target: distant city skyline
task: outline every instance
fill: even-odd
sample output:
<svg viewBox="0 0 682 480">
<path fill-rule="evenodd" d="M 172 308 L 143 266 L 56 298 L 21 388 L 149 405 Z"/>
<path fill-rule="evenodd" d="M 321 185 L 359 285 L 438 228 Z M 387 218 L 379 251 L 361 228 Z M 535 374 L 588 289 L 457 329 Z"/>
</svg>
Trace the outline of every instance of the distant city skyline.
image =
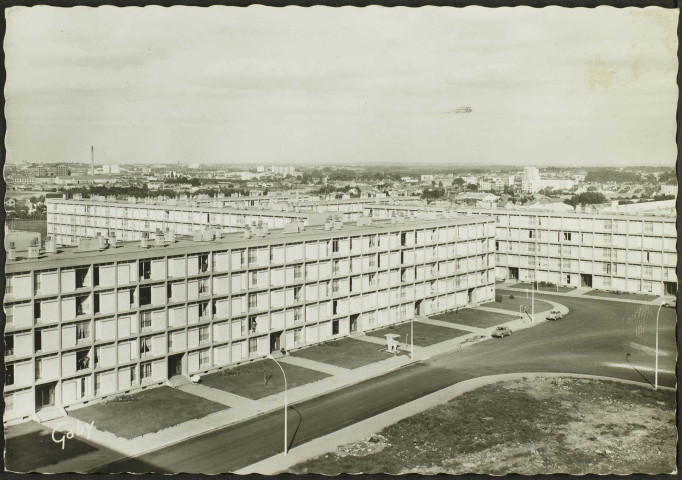
<svg viewBox="0 0 682 480">
<path fill-rule="evenodd" d="M 301 8 L 233 7 L 59 8 L 41 6 L 6 10 L 6 105 L 8 162 L 90 162 L 90 146 L 95 145 L 96 164 L 162 163 L 285 164 L 351 165 L 408 164 L 466 166 L 673 166 L 676 160 L 677 56 L 677 11 L 658 8 L 538 9 L 435 8 Z"/>
</svg>

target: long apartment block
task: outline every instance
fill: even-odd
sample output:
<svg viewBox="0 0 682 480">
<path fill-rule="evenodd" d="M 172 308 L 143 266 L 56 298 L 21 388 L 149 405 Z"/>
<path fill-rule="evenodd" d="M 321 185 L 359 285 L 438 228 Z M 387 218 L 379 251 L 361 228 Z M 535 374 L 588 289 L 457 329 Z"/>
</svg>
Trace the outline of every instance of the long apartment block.
<svg viewBox="0 0 682 480">
<path fill-rule="evenodd" d="M 72 408 L 117 394 L 163 383 L 177 376 L 199 374 L 258 358 L 283 348 L 289 350 L 425 315 L 494 300 L 494 221 L 488 217 L 455 217 L 399 223 L 395 220 L 354 225 L 331 222 L 309 228 L 254 232 L 210 235 L 204 234 L 199 240 L 158 236 L 152 241 L 107 244 L 103 237 L 81 242 L 79 247 L 56 248 L 54 243 L 48 243 L 47 253 L 34 245 L 29 252 L 8 252 L 4 305 L 7 321 L 5 333 L 5 421 L 21 421 L 44 409 Z"/>
<path fill-rule="evenodd" d="M 181 202 L 169 201 L 165 204 L 151 203 L 151 201 L 140 202 L 132 198 L 127 202 L 99 198 L 93 199 L 84 199 L 77 197 L 70 199 L 47 199 L 47 234 L 53 236 L 59 245 L 76 246 L 80 238 L 107 237 L 115 237 L 121 241 L 131 241 L 140 240 L 142 236 L 160 230 L 164 232 L 170 231 L 178 235 L 192 235 L 194 231 L 209 227 L 219 229 L 225 233 L 241 231 L 255 223 L 261 223 L 272 229 L 279 229 L 292 222 L 306 226 L 317 221 L 311 221 L 311 215 L 289 212 L 254 209 L 249 210 L 231 209 L 212 206 L 200 205 L 196 202 Z"/>
<path fill-rule="evenodd" d="M 458 211 L 463 214 L 493 216 L 496 222 L 496 276 L 498 280 L 511 279 L 544 281 L 558 285 L 660 295 L 677 293 L 676 265 L 677 261 L 676 245 L 677 237 L 675 218 L 667 216 L 636 216 L 584 213 L 552 213 L 536 211 L 517 211 L 501 209 L 468 209 Z"/>
</svg>

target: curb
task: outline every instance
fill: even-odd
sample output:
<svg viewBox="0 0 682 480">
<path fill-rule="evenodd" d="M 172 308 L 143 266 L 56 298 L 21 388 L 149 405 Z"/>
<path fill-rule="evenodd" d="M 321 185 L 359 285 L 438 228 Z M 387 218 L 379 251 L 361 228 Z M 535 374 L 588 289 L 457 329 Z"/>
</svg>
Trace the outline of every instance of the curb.
<svg viewBox="0 0 682 480">
<path fill-rule="evenodd" d="M 491 375 L 465 380 L 409 402 L 405 404 L 326 435 L 317 438 L 289 450 L 289 454 L 302 453 L 294 461 L 290 457 L 284 457 L 281 453 L 270 457 L 231 473 L 239 475 L 253 474 L 270 475 L 290 473 L 288 469 L 297 464 L 336 450 L 339 446 L 356 442 L 406 418 L 416 415 L 458 397 L 463 394 L 491 384 L 527 378 L 549 377 L 554 378 L 573 378 L 593 380 L 610 381 L 643 387 L 651 387 L 647 383 L 606 376 L 572 373 L 542 372 L 515 373 Z M 395 414 L 401 409 L 409 409 L 419 402 L 427 405 L 420 405 L 412 412 L 407 415 Z M 675 392 L 676 388 L 659 386 L 660 390 Z M 326 446 L 314 445 L 315 441 L 319 444 L 326 441 L 330 443 Z M 374 426 L 362 426 L 373 421 L 379 424 Z M 451 396 L 445 391 L 454 390 Z M 268 463 L 275 467 L 268 470 Z M 258 471 L 259 465 L 266 469 Z M 282 463 L 288 466 L 281 467 Z"/>
<path fill-rule="evenodd" d="M 127 455 L 111 462 L 107 462 L 89 467 L 85 471 L 75 473 L 87 474 L 98 473 L 98 468 L 111 464 L 139 457 L 183 442 L 188 441 L 206 434 L 232 426 L 242 422 L 248 421 L 283 408 L 281 405 L 267 410 L 260 411 L 253 415 L 238 419 L 181 439 L 131 455 Z M 299 404 L 312 399 L 346 388 L 356 385 L 365 381 L 379 377 L 430 358 L 426 357 L 427 358 L 411 360 L 407 363 L 390 369 L 369 377 L 336 387 L 321 394 L 302 399 L 296 402 L 288 403 L 288 407 Z M 122 473 L 130 473 L 128 472 L 119 472 Z"/>
</svg>

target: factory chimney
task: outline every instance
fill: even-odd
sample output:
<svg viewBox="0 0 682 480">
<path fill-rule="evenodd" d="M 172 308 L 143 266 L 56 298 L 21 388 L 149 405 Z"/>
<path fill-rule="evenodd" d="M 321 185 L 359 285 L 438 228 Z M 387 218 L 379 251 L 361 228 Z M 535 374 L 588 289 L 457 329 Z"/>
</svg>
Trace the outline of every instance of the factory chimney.
<svg viewBox="0 0 682 480">
<path fill-rule="evenodd" d="M 94 160 L 94 146 L 91 146 L 91 176 L 95 177 L 94 176 L 94 167 L 95 169 Z"/>
</svg>

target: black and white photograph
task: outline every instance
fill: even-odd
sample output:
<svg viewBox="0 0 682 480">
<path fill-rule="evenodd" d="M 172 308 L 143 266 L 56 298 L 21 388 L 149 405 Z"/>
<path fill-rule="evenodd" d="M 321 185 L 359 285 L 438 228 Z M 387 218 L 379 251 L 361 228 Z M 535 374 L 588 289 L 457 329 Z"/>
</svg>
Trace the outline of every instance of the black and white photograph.
<svg viewBox="0 0 682 480">
<path fill-rule="evenodd" d="M 27 473 L 294 474 L 489 474 L 677 474 L 677 143 L 679 9 L 656 6 L 626 8 L 382 6 L 70 6 L 8 6 L 3 43 L 5 68 L 3 432 L 5 472 Z"/>
</svg>

